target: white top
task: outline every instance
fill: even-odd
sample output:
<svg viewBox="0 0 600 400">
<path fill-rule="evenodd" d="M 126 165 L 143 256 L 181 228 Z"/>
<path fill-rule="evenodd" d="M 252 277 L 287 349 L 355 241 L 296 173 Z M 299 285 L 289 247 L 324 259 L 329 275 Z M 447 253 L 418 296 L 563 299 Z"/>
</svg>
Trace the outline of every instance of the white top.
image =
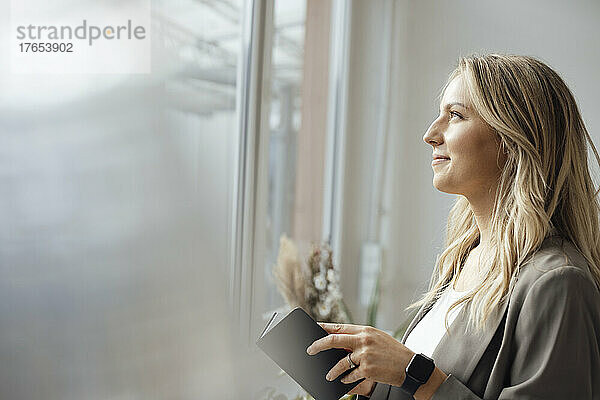
<svg viewBox="0 0 600 400">
<path fill-rule="evenodd" d="M 422 353 L 431 357 L 439 342 L 446 333 L 444 322 L 445 316 L 450 306 L 468 292 L 458 292 L 449 286 L 427 314 L 421 320 L 413 329 L 405 342 L 405 346 L 416 353 Z M 448 325 L 450 326 L 461 310 L 465 303 L 463 303 L 451 310 L 448 316 Z"/>
</svg>

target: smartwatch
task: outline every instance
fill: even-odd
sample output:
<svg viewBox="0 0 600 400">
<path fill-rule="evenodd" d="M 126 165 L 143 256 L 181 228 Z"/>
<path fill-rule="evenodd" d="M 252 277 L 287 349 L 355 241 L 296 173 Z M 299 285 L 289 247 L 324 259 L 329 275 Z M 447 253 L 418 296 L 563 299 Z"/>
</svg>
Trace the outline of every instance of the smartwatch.
<svg viewBox="0 0 600 400">
<path fill-rule="evenodd" d="M 401 389 L 412 396 L 418 389 L 422 385 L 426 383 L 432 374 L 435 368 L 435 365 L 433 360 L 423 354 L 415 354 L 406 368 L 406 377 L 401 387 Z"/>
</svg>

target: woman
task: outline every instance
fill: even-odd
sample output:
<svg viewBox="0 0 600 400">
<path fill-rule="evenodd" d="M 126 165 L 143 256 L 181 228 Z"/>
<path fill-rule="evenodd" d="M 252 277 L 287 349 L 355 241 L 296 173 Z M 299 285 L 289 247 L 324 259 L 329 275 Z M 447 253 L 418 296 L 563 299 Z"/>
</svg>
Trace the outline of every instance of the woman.
<svg viewBox="0 0 600 400">
<path fill-rule="evenodd" d="M 459 195 L 448 219 L 446 248 L 437 261 L 428 293 L 411 307 L 422 306 L 400 342 L 384 332 L 371 327 L 343 324 L 321 324 L 330 334 L 308 346 L 309 355 L 335 346 L 351 352 L 330 370 L 327 379 L 335 379 L 347 373 L 342 381 L 348 384 L 365 378 L 350 392 L 369 396 L 375 400 L 414 399 L 600 399 L 600 252 L 599 205 L 588 168 L 586 143 L 600 160 L 585 127 L 572 94 L 559 76 L 545 64 L 531 57 L 496 55 L 463 57 L 444 88 L 439 115 L 422 138 L 433 148 L 433 184 L 438 190 Z"/>
</svg>

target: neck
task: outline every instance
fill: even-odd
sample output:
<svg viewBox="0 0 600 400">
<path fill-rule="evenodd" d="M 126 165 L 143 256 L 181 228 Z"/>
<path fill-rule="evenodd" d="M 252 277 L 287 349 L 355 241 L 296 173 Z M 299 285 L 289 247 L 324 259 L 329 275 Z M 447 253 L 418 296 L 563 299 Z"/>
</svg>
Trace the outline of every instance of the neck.
<svg viewBox="0 0 600 400">
<path fill-rule="evenodd" d="M 490 228 L 494 204 L 494 199 L 490 196 L 483 196 L 479 198 L 467 198 L 473 211 L 480 235 L 480 239 L 479 243 L 480 249 L 487 249 L 491 248 L 491 228 Z"/>
</svg>

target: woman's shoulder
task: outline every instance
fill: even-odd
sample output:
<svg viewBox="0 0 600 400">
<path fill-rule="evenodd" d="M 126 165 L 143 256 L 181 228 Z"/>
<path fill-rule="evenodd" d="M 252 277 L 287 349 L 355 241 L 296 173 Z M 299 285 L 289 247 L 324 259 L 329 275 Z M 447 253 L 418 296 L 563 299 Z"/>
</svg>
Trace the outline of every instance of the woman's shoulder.
<svg viewBox="0 0 600 400">
<path fill-rule="evenodd" d="M 581 253 L 571 241 L 559 235 L 551 235 L 544 240 L 538 249 L 521 268 L 517 276 L 515 276 L 516 281 L 511 298 L 519 298 L 524 299 L 534 285 L 546 285 L 550 289 L 557 289 L 564 287 L 583 284 L 588 289 L 600 295 L 587 262 Z"/>
</svg>

